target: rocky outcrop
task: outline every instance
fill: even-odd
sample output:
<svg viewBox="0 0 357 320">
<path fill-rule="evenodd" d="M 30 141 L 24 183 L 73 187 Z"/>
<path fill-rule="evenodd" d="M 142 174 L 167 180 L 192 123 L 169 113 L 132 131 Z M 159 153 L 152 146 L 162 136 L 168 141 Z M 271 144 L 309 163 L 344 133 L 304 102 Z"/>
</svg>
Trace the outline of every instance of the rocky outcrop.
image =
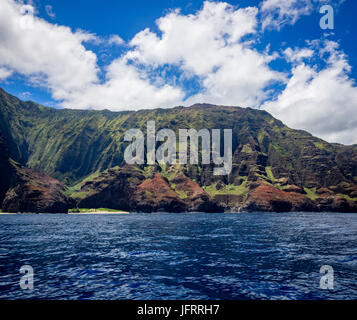
<svg viewBox="0 0 357 320">
<path fill-rule="evenodd" d="M 281 212 L 300 211 L 324 211 L 357 212 L 356 202 L 349 200 L 337 195 L 331 190 L 327 188 L 321 188 L 315 191 L 309 190 L 309 195 L 302 187 L 286 183 L 286 185 L 279 188 L 267 183 L 261 179 L 254 181 L 239 181 L 237 186 L 233 185 L 229 187 L 221 181 L 215 184 L 214 190 L 210 189 L 210 193 L 206 192 L 204 188 L 184 174 L 183 170 L 174 166 L 165 170 L 159 166 L 143 167 L 125 165 L 108 170 L 92 179 L 85 181 L 79 191 L 72 195 L 76 198 L 78 207 L 85 208 L 98 208 L 103 207 L 126 210 L 134 212 L 221 212 L 226 211 L 230 212 L 255 211 Z"/>
<path fill-rule="evenodd" d="M 252 191 L 250 193 L 247 200 L 243 205 L 242 210 L 255 211 L 283 212 L 296 211 L 316 211 L 317 209 L 316 205 L 309 199 L 305 196 L 299 193 L 293 192 L 286 192 L 269 185 L 263 185 L 263 184 L 258 187 Z"/>
<path fill-rule="evenodd" d="M 13 186 L 8 190 L 3 201 L 2 208 L 4 212 L 23 213 L 67 213 L 69 208 L 73 207 L 73 202 L 63 194 L 64 186 L 57 180 L 50 177 L 43 173 L 39 172 L 17 165 L 15 165 L 16 169 Z"/>
<path fill-rule="evenodd" d="M 167 180 L 159 173 L 156 173 L 154 177 L 151 179 L 146 180 L 140 184 L 133 194 L 131 198 L 132 202 L 132 209 L 141 212 L 182 212 L 186 211 L 186 204 L 170 187 Z"/>
<path fill-rule="evenodd" d="M 295 185 L 288 185 L 282 189 L 284 190 L 282 191 L 289 192 L 290 192 L 302 194 L 306 194 L 307 193 L 303 190 L 304 189 Z"/>
<path fill-rule="evenodd" d="M 16 213 L 28 212 L 35 213 L 67 213 L 69 208 L 73 205 L 73 202 L 63 194 L 64 186 L 57 180 L 50 177 L 43 173 L 29 169 L 17 163 L 9 158 L 9 154 L 6 142 L 0 131 L 0 205 L 3 211 L 7 212 Z"/>
<path fill-rule="evenodd" d="M 342 212 L 357 212 L 357 205 L 356 201 L 352 201 L 347 199 L 342 196 L 334 194 L 332 191 L 326 188 L 321 188 L 323 189 L 320 189 L 316 192 L 319 196 L 315 201 L 319 210 L 319 211 Z"/>
<path fill-rule="evenodd" d="M 178 172 L 169 180 L 160 173 L 160 167 L 152 167 L 152 172 L 146 172 L 138 166 L 133 166 L 127 165 L 122 167 L 118 167 L 108 170 L 91 180 L 84 182 L 79 191 L 73 194 L 77 202 L 77 206 L 81 208 L 97 208 L 102 207 L 140 212 L 217 212 L 223 211 L 223 208 L 216 203 L 198 184 L 190 179 L 181 172 Z"/>
<path fill-rule="evenodd" d="M 97 177 L 84 183 L 78 193 L 73 194 L 73 196 L 77 202 L 77 206 L 81 208 L 106 208 L 126 210 L 131 210 L 132 206 L 132 196 L 137 188 L 145 179 L 143 172 L 138 167 L 126 165 L 122 167 L 117 167 L 107 170 Z"/>
<path fill-rule="evenodd" d="M 175 191 L 179 194 L 186 204 L 186 210 L 192 212 L 196 211 L 199 212 L 221 212 L 225 209 L 216 201 L 209 196 L 198 183 L 194 182 L 181 172 L 178 172 L 170 182 L 172 187 L 173 185 Z"/>
</svg>

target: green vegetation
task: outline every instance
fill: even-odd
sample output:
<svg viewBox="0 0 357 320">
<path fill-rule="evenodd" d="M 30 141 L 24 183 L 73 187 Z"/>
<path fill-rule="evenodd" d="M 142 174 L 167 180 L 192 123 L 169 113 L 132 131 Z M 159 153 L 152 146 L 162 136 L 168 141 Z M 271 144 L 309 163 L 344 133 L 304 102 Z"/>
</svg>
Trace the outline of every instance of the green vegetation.
<svg viewBox="0 0 357 320">
<path fill-rule="evenodd" d="M 207 186 L 204 187 L 204 190 L 211 196 L 213 196 L 219 194 L 226 194 L 241 195 L 246 194 L 249 190 L 246 186 L 246 181 L 244 181 L 241 185 L 237 186 L 231 184 L 229 185 L 221 185 L 221 186 L 217 191 L 217 183 Z"/>
<path fill-rule="evenodd" d="M 351 201 L 357 201 L 357 198 L 353 198 L 348 195 L 339 193 L 337 195 L 344 198 L 345 199 Z"/>
<path fill-rule="evenodd" d="M 265 166 L 265 170 L 268 178 L 273 182 L 275 182 L 275 180 L 272 170 L 271 166 L 267 166 L 266 168 Z"/>
<path fill-rule="evenodd" d="M 308 198 L 312 199 L 310 200 L 315 200 L 319 197 L 316 193 L 316 188 L 308 189 L 310 188 L 304 188 L 305 191 Z"/>
<path fill-rule="evenodd" d="M 162 170 L 161 173 L 165 178 L 169 180 L 169 181 L 173 179 L 176 174 L 176 170 L 173 166 L 169 166 L 164 164 L 160 164 L 161 170 Z"/>
<path fill-rule="evenodd" d="M 178 196 L 182 199 L 183 199 L 183 200 L 187 198 L 188 196 L 186 192 L 182 190 L 177 190 L 173 189 Z"/>
<path fill-rule="evenodd" d="M 77 198 L 82 198 L 86 196 L 87 195 L 80 191 L 85 182 L 93 180 L 99 176 L 100 174 L 99 172 L 95 172 L 80 182 L 70 187 L 67 187 L 64 193 L 66 194 L 64 195 L 71 196 Z"/>
<path fill-rule="evenodd" d="M 249 144 L 245 144 L 242 149 L 242 153 L 243 152 L 247 154 L 252 154 L 253 152 L 253 151 L 250 145 Z"/>
<path fill-rule="evenodd" d="M 80 191 L 76 192 L 73 192 L 70 196 L 75 199 L 83 199 L 87 197 L 90 193 L 89 191 Z"/>
<path fill-rule="evenodd" d="M 314 142 L 314 145 L 321 150 L 324 150 L 325 148 L 325 144 L 321 142 Z"/>
<path fill-rule="evenodd" d="M 272 143 L 273 148 L 278 151 L 281 155 L 285 155 L 286 153 L 286 152 L 283 147 L 276 143 Z"/>
</svg>

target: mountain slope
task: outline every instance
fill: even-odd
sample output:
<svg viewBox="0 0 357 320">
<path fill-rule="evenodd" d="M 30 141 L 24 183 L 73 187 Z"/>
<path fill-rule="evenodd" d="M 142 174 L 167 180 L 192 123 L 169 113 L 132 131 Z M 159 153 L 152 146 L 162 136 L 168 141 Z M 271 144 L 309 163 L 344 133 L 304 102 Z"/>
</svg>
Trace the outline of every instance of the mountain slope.
<svg viewBox="0 0 357 320">
<path fill-rule="evenodd" d="M 178 197 L 177 203 L 183 203 L 186 209 L 195 210 L 198 206 L 191 206 L 184 189 L 193 183 L 203 190 L 202 197 L 227 210 L 233 209 L 238 210 L 253 208 L 252 203 L 261 203 L 264 208 L 263 200 L 269 198 L 269 190 L 259 187 L 268 185 L 278 198 L 285 197 L 288 203 L 291 194 L 303 196 L 304 203 L 297 207 L 291 206 L 291 210 L 320 209 L 330 206 L 334 208 L 352 208 L 357 199 L 357 146 L 346 146 L 335 144 L 330 144 L 303 131 L 290 129 L 265 111 L 246 108 L 205 105 L 128 112 L 57 110 L 41 106 L 32 102 L 24 102 L 0 90 L 0 128 L 8 143 L 11 157 L 29 167 L 43 171 L 47 174 L 64 182 L 67 186 L 76 185 L 68 190 L 84 207 L 85 203 L 95 205 L 106 196 L 102 193 L 111 186 L 106 181 L 107 169 L 123 166 L 123 154 L 128 143 L 123 141 L 125 132 L 132 128 L 139 128 L 146 134 L 146 121 L 155 120 L 157 129 L 166 128 L 173 129 L 177 134 L 179 129 L 233 129 L 233 170 L 229 176 L 215 177 L 212 173 L 212 165 L 164 166 L 145 166 L 138 168 L 144 178 L 134 185 L 130 197 L 135 204 L 153 200 L 140 196 L 137 189 L 147 189 L 148 185 L 143 182 L 148 179 L 159 179 L 156 174 L 160 174 Z M 190 180 L 179 190 L 175 181 L 180 176 Z M 113 183 L 123 182 L 122 177 L 114 174 Z M 273 201 L 274 196 L 267 202 L 276 204 L 274 209 L 279 211 L 279 203 Z M 157 207 L 151 206 L 149 211 Z M 99 186 L 102 191 L 98 193 Z"/>
<path fill-rule="evenodd" d="M 52 178 L 41 172 L 30 169 L 23 166 L 9 158 L 9 150 L 3 135 L 0 131 L 0 207 L 3 211 L 8 212 L 58 213 L 66 213 L 71 206 L 73 206 L 73 201 L 66 197 L 64 193 L 64 186 L 57 180 Z"/>
</svg>

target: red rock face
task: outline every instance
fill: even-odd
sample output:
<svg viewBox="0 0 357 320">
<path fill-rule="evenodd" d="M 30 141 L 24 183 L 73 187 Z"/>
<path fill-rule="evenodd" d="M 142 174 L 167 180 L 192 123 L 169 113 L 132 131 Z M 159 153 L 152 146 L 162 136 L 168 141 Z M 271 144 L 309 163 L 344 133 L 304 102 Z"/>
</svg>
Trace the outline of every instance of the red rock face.
<svg viewBox="0 0 357 320">
<path fill-rule="evenodd" d="M 155 212 L 159 211 L 164 212 L 166 211 L 171 212 L 179 212 L 186 211 L 186 207 L 185 203 L 170 187 L 168 183 L 160 173 L 156 173 L 154 178 L 146 180 L 139 185 L 137 189 L 132 196 L 133 205 L 135 210 L 146 212 Z"/>
<path fill-rule="evenodd" d="M 286 192 L 292 192 L 296 193 L 305 194 L 305 192 L 302 188 L 295 185 L 290 185 L 284 188 L 285 193 Z"/>
<path fill-rule="evenodd" d="M 87 181 L 82 187 L 80 192 L 87 193 L 84 199 L 79 199 L 77 203 L 78 207 L 87 208 L 98 208 L 103 207 L 115 209 L 144 212 L 184 212 L 188 211 L 219 212 L 223 211 L 198 184 L 190 179 L 181 172 L 177 173 L 169 182 L 160 172 L 155 171 L 154 175 L 150 178 L 145 177 L 139 167 L 126 165 L 128 166 L 108 170 L 92 181 Z"/>
<path fill-rule="evenodd" d="M 178 173 L 171 182 L 175 184 L 176 186 L 176 190 L 186 192 L 187 196 L 191 198 L 192 198 L 206 194 L 204 190 L 195 182 L 190 179 L 182 173 Z"/>
<path fill-rule="evenodd" d="M 176 198 L 177 196 L 171 189 L 168 183 L 163 177 L 160 173 L 156 173 L 153 179 L 150 179 L 145 181 L 139 185 L 137 191 L 135 192 L 147 192 L 159 200 L 165 197 L 172 198 Z"/>
<path fill-rule="evenodd" d="M 278 189 L 272 186 L 262 184 L 257 188 L 250 193 L 245 205 L 244 209 L 248 210 L 265 211 L 284 212 L 293 211 L 303 211 L 316 210 L 316 207 L 312 201 L 305 196 L 301 194 L 293 192 L 286 192 Z"/>
<path fill-rule="evenodd" d="M 210 198 L 200 185 L 190 179 L 181 172 L 180 172 L 171 180 L 171 184 L 175 185 L 175 191 L 185 195 L 184 200 L 186 204 L 187 211 L 192 211 L 215 212 L 220 212 L 224 210 L 218 203 L 218 202 Z"/>
</svg>

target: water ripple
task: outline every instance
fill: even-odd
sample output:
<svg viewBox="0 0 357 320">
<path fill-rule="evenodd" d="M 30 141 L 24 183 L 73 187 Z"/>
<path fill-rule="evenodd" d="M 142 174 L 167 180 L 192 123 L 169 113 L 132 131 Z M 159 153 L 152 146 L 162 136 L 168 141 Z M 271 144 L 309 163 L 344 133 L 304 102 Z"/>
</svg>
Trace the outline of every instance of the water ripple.
<svg viewBox="0 0 357 320">
<path fill-rule="evenodd" d="M 0 215 L 0 299 L 283 299 L 357 299 L 357 214 L 291 213 L 286 214 L 252 213 L 248 214 L 153 214 L 73 216 L 59 215 Z M 320 267 L 327 264 L 333 266 L 335 273 L 335 289 L 328 291 L 320 289 Z M 21 276 L 19 269 L 27 263 L 34 268 L 34 291 L 23 291 L 18 284 Z"/>
</svg>

